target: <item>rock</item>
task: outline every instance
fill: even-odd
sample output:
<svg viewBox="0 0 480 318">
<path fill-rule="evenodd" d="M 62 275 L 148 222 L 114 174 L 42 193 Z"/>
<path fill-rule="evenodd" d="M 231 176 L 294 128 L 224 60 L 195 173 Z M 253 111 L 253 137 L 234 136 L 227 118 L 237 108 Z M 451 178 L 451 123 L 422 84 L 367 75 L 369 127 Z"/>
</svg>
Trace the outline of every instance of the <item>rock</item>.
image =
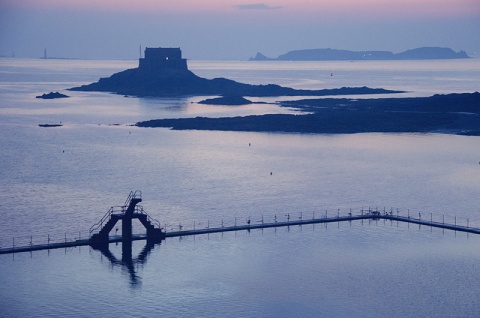
<svg viewBox="0 0 480 318">
<path fill-rule="evenodd" d="M 39 127 L 49 128 L 56 127 L 61 127 L 64 125 L 58 124 L 39 124 Z"/>
<path fill-rule="evenodd" d="M 295 108 L 304 113 L 300 115 L 294 114 L 273 114 L 215 118 L 197 117 L 193 118 L 159 119 L 135 123 L 139 127 L 167 127 L 178 130 L 192 129 L 199 130 L 274 132 L 332 134 L 375 133 L 437 133 L 480 136 L 480 93 L 462 94 L 436 95 L 430 97 L 404 98 L 355 99 L 335 98 L 310 99 L 281 102 L 284 107 Z"/>
</svg>

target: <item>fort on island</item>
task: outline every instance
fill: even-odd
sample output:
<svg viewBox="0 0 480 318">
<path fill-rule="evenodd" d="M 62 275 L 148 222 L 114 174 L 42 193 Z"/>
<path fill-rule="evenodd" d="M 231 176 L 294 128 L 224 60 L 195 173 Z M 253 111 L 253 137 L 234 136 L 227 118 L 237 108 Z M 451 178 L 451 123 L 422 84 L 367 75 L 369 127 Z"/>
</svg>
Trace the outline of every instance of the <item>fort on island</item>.
<svg viewBox="0 0 480 318">
<path fill-rule="evenodd" d="M 397 93 L 401 92 L 377 88 L 359 87 L 349 88 L 309 90 L 295 89 L 274 84 L 260 85 L 245 84 L 224 78 L 205 79 L 196 75 L 188 69 L 186 59 L 182 58 L 182 52 L 180 48 L 145 48 L 144 57 L 139 59 L 139 66 L 116 73 L 106 78 L 102 78 L 97 82 L 68 89 L 72 91 L 95 91 L 110 92 L 127 96 L 150 97 L 169 97 L 202 96 L 220 95 L 225 96 L 253 96 L 257 97 L 272 96 L 314 96 L 337 95 Z"/>
<path fill-rule="evenodd" d="M 182 57 L 182 53 L 180 48 L 146 48 L 144 52 L 144 58 L 139 58 L 139 69 L 143 71 L 161 71 L 166 69 L 183 70 L 188 70 L 187 65 L 187 60 Z"/>
</svg>

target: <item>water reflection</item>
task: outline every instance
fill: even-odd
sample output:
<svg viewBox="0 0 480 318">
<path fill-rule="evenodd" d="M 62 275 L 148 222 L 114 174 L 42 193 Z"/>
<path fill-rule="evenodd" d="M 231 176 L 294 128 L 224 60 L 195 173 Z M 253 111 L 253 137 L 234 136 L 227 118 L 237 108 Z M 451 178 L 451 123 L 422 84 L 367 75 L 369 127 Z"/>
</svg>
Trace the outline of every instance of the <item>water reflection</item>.
<svg viewBox="0 0 480 318">
<path fill-rule="evenodd" d="M 150 240 L 146 240 L 146 244 L 142 250 L 135 259 L 133 258 L 132 247 L 132 241 L 122 241 L 122 256 L 120 260 L 109 250 L 109 245 L 94 247 L 92 248 L 101 252 L 110 262 L 113 267 L 117 266 L 126 271 L 128 274 L 130 281 L 130 286 L 133 288 L 137 288 L 141 286 L 141 277 L 137 273 L 136 269 L 138 265 L 142 265 L 146 264 L 148 256 L 154 248 L 156 244 L 160 245 L 160 242 L 156 243 Z"/>
<path fill-rule="evenodd" d="M 162 115 L 165 111 L 168 115 L 168 113 L 172 112 L 177 113 L 181 113 L 186 112 L 188 107 L 191 102 L 191 98 L 161 98 L 155 97 L 141 98 L 131 97 L 136 99 L 134 100 L 139 103 L 140 106 L 144 108 L 146 112 L 150 113 L 153 111 L 159 111 Z"/>
</svg>

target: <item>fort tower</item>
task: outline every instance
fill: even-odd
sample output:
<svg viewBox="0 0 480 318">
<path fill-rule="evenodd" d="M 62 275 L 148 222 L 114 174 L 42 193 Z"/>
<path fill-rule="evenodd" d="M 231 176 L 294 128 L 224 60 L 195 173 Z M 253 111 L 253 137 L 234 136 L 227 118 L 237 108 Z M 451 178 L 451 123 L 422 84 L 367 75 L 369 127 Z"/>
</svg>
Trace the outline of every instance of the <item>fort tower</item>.
<svg viewBox="0 0 480 318">
<path fill-rule="evenodd" d="M 186 59 L 182 58 L 182 53 L 180 48 L 145 48 L 144 54 L 144 58 L 139 58 L 139 69 L 144 70 L 154 71 L 171 70 L 187 70 L 187 63 Z"/>
</svg>

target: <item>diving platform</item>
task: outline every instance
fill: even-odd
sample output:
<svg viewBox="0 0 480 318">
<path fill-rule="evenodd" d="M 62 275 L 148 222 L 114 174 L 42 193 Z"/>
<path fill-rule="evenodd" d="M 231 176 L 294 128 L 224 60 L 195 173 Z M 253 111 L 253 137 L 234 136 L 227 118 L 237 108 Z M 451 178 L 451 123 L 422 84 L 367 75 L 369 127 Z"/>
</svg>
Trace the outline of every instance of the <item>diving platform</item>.
<svg viewBox="0 0 480 318">
<path fill-rule="evenodd" d="M 110 243 L 110 232 L 120 220 L 122 223 L 122 241 L 132 241 L 134 238 L 132 232 L 132 223 L 133 219 L 138 219 L 146 229 L 146 239 L 151 240 L 161 240 L 165 238 L 165 234 L 162 230 L 158 221 L 150 217 L 138 203 L 142 202 L 141 191 L 137 190 L 130 193 L 123 206 L 115 207 L 111 207 L 101 220 L 95 224 L 90 229 L 90 234 L 89 245 L 96 246 Z"/>
</svg>

